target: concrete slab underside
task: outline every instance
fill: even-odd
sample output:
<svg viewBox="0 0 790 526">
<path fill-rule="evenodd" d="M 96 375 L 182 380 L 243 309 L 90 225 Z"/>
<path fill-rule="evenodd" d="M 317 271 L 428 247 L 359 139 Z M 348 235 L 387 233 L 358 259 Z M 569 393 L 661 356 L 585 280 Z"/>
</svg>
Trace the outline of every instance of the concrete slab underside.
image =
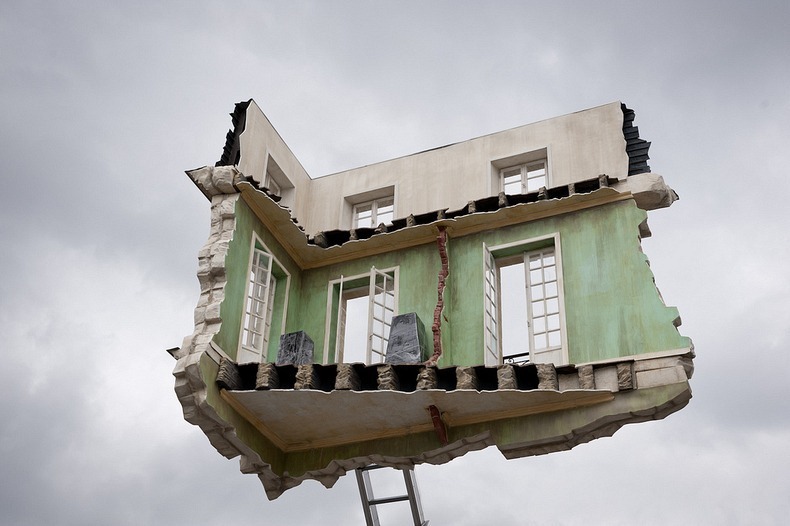
<svg viewBox="0 0 790 526">
<path fill-rule="evenodd" d="M 443 422 L 452 427 L 590 405 L 613 400 L 614 394 L 603 390 L 575 390 L 562 392 L 545 390 L 520 391 L 516 390 L 479 391 L 473 390 L 430 390 L 409 392 L 367 391 L 268 390 L 264 391 L 225 391 L 223 397 L 228 397 L 232 406 L 247 416 L 259 430 L 285 452 L 301 451 L 319 447 L 330 447 L 376 439 L 402 436 L 433 430 L 429 406 L 436 406 L 442 414 Z"/>
<path fill-rule="evenodd" d="M 257 413 L 255 426 L 262 424 L 278 431 L 280 440 L 293 439 L 290 443 L 284 442 L 285 468 L 280 474 L 272 470 L 266 459 L 254 469 L 264 486 L 268 498 L 273 499 L 305 480 L 317 480 L 329 488 L 347 471 L 373 463 L 395 467 L 409 468 L 421 463 L 442 464 L 469 452 L 494 445 L 509 459 L 562 451 L 597 438 L 609 436 L 625 424 L 661 419 L 685 406 L 691 397 L 688 381 L 652 388 L 613 393 L 606 391 L 508 391 L 492 392 L 460 391 L 452 392 L 430 391 L 408 393 L 394 392 L 249 391 L 222 391 L 222 397 L 248 418 Z M 443 417 L 448 425 L 449 445 L 442 446 L 433 430 L 425 408 L 432 402 L 444 412 Z M 378 425 L 389 431 L 399 425 L 408 425 L 412 424 L 405 434 L 375 437 Z M 336 446 L 318 441 L 309 444 L 293 440 L 297 436 L 322 436 L 339 442 Z M 475 422 L 485 411 L 497 407 L 500 416 Z M 358 442 L 338 444 L 351 436 L 352 430 L 358 434 L 374 430 L 371 436 L 358 435 Z M 514 401 L 518 407 L 505 407 Z M 329 430 L 339 433 L 336 439 Z M 519 417 L 513 411 L 522 411 Z"/>
</svg>

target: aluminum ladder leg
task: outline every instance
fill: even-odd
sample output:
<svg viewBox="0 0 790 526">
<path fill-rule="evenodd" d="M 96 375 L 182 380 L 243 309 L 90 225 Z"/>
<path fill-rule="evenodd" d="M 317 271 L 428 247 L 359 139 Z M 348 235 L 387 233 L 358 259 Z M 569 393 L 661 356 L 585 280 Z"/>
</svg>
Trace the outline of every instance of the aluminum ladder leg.
<svg viewBox="0 0 790 526">
<path fill-rule="evenodd" d="M 367 526 L 380 526 L 376 505 L 404 501 L 408 500 L 409 502 L 414 526 L 427 526 L 429 521 L 424 521 L 422 509 L 413 469 L 399 469 L 403 475 L 407 493 L 404 495 L 380 498 L 375 498 L 373 492 L 369 471 L 386 467 L 374 464 L 361 468 L 356 468 L 355 473 L 362 502 Z"/>
</svg>

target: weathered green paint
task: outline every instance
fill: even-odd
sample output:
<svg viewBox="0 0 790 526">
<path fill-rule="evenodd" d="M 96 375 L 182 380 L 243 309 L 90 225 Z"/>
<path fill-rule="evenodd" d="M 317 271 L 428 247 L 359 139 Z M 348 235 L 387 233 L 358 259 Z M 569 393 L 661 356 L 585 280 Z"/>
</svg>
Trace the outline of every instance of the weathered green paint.
<svg viewBox="0 0 790 526">
<path fill-rule="evenodd" d="M 483 344 L 483 243 L 489 246 L 503 245 L 560 233 L 565 314 L 570 363 L 582 363 L 653 352 L 685 348 L 691 344 L 688 338 L 680 336 L 672 322 L 677 316 L 677 310 L 664 305 L 660 298 L 639 242 L 638 225 L 645 219 L 645 213 L 628 200 L 573 213 L 485 232 L 451 240 L 451 272 L 446 297 L 449 301 L 447 312 L 449 330 L 444 331 L 445 352 L 452 361 L 442 364 L 473 365 L 481 363 Z M 502 291 L 506 293 L 518 293 L 522 291 Z"/>
<path fill-rule="evenodd" d="M 639 242 L 638 225 L 645 219 L 645 213 L 628 200 L 563 215 L 448 240 L 450 272 L 444 294 L 445 302 L 442 323 L 443 354 L 439 366 L 481 364 L 483 355 L 483 246 L 503 245 L 560 233 L 565 314 L 570 363 L 581 363 L 689 347 L 689 339 L 679 335 L 672 322 L 677 316 L 677 310 L 663 305 Z M 226 261 L 228 280 L 221 312 L 223 323 L 214 341 L 233 358 L 237 349 L 247 275 L 251 236 L 254 231 L 291 275 L 286 332 L 303 330 L 315 341 L 315 358 L 317 362 L 334 360 L 335 321 L 337 313 L 337 292 L 332 293 L 329 348 L 324 350 L 329 282 L 344 276 L 367 275 L 372 266 L 381 269 L 399 267 L 398 312 L 415 312 L 430 331 L 437 298 L 437 284 L 440 261 L 436 245 L 428 244 L 302 272 L 243 201 L 237 202 L 237 226 Z M 267 360 L 274 361 L 277 352 L 285 292 L 285 278 L 278 281 Z M 430 337 L 425 350 L 430 354 L 433 346 Z"/>
<path fill-rule="evenodd" d="M 687 391 L 689 383 L 683 382 L 677 384 L 623 393 L 619 393 L 613 401 L 600 405 L 498 420 L 448 428 L 448 438 L 452 442 L 489 432 L 499 448 L 504 450 L 522 443 L 541 440 L 547 437 L 564 437 L 604 421 L 611 423 L 613 414 L 623 415 L 623 422 L 633 413 L 644 412 L 647 420 L 656 408 L 671 403 Z M 253 425 L 221 399 L 215 382 L 218 370 L 217 364 L 205 355 L 201 358 L 200 367 L 206 386 L 207 401 L 222 419 L 234 427 L 237 436 L 270 464 L 273 472 L 281 476 L 286 472 L 293 477 L 298 477 L 311 470 L 324 469 L 332 460 L 364 457 L 369 455 L 396 456 L 417 456 L 440 447 L 436 434 L 432 431 L 411 434 L 406 436 L 364 441 L 351 444 L 285 453 L 256 430 Z"/>
<path fill-rule="evenodd" d="M 646 218 L 646 212 L 639 210 L 631 200 L 563 217 L 562 251 L 567 325 L 571 361 L 577 363 L 690 347 L 690 339 L 680 336 L 672 322 L 679 316 L 676 308 L 664 306 L 654 282 L 654 277 L 641 250 L 638 234 L 638 225 Z"/>
<path fill-rule="evenodd" d="M 248 280 L 247 270 L 249 266 L 251 246 L 254 232 L 264 244 L 266 250 L 272 254 L 284 269 L 274 268 L 273 272 L 277 280 L 269 341 L 266 360 L 275 361 L 281 332 L 283 311 L 287 292 L 289 305 L 299 294 L 301 277 L 299 268 L 243 200 L 239 199 L 236 203 L 236 228 L 230 241 L 225 263 L 226 267 L 227 282 L 225 288 L 225 297 L 221 306 L 222 326 L 213 339 L 230 357 L 235 358 L 239 344 L 239 340 Z M 290 284 L 288 284 L 282 269 L 290 274 Z M 289 313 L 293 311 L 289 306 Z"/>
<path fill-rule="evenodd" d="M 672 323 L 678 312 L 662 304 L 638 240 L 638 227 L 646 215 L 629 200 L 572 213 L 448 240 L 450 272 L 447 283 L 442 328 L 443 355 L 439 365 L 477 365 L 483 361 L 483 246 L 502 245 L 560 233 L 565 313 L 570 362 L 580 363 L 689 347 L 689 339 L 679 335 Z M 367 275 L 373 265 L 379 269 L 398 268 L 398 312 L 415 312 L 429 329 L 437 299 L 437 283 L 440 261 L 436 245 L 432 243 L 302 272 L 245 203 L 240 199 L 236 205 L 236 227 L 226 260 L 227 284 L 221 309 L 222 325 L 214 340 L 230 357 L 236 356 L 253 231 L 291 276 L 285 327 L 286 332 L 304 330 L 315 341 L 315 361 L 333 360 L 334 323 L 330 324 L 330 349 L 324 349 L 329 282 L 342 276 Z M 331 460 L 371 455 L 415 456 L 437 448 L 437 437 L 431 432 L 285 454 L 220 398 L 215 382 L 218 366 L 204 354 L 200 367 L 206 384 L 208 404 L 231 426 L 242 441 L 271 463 L 273 472 L 299 476 L 309 470 L 325 468 Z M 522 442 L 533 435 L 560 436 L 589 422 L 596 412 L 584 409 L 461 426 L 449 430 L 452 441 L 490 431 L 501 447 Z M 666 388 L 636 392 L 619 398 L 624 413 L 662 404 L 673 389 Z M 281 275 L 278 285 L 267 360 L 275 360 L 285 296 L 285 281 Z M 331 320 L 336 316 L 337 292 L 333 292 Z M 429 338 L 427 353 L 434 351 Z M 600 410 L 612 415 L 612 407 Z"/>
<path fill-rule="evenodd" d="M 222 419 L 234 428 L 234 432 L 241 440 L 269 463 L 275 472 L 281 473 L 285 466 L 286 456 L 284 452 L 276 446 L 263 435 L 245 418 L 237 412 L 221 398 L 216 382 L 219 366 L 211 358 L 204 354 L 201 358 L 199 363 L 201 375 L 206 386 L 206 401 Z"/>
<path fill-rule="evenodd" d="M 399 313 L 414 312 L 425 322 L 432 319 L 436 300 L 436 285 L 440 263 L 438 253 L 433 244 L 409 248 L 402 251 L 363 258 L 349 262 L 306 271 L 302 275 L 302 293 L 299 299 L 299 305 L 288 308 L 298 308 L 300 315 L 293 319 L 294 324 L 289 330 L 305 330 L 316 343 L 316 360 L 320 362 L 323 357 L 327 310 L 327 299 L 330 281 L 336 280 L 343 276 L 368 275 L 372 266 L 382 270 L 395 267 L 399 268 L 398 309 Z M 330 347 L 328 351 L 330 360 L 334 358 L 334 344 L 337 294 L 333 293 L 332 323 L 330 325 Z M 432 352 L 430 341 L 428 352 Z M 429 286 L 433 291 L 432 295 Z"/>
</svg>

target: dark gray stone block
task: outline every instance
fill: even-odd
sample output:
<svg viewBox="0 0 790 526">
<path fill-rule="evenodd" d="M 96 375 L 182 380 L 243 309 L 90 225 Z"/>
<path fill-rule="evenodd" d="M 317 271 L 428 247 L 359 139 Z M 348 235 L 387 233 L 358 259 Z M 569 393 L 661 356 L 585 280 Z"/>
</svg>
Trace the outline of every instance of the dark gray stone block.
<svg viewBox="0 0 790 526">
<path fill-rule="evenodd" d="M 416 314 L 412 312 L 398 315 L 393 318 L 385 357 L 385 363 L 392 364 L 419 364 L 426 358 L 424 348 L 426 339 L 424 325 Z"/>
<path fill-rule="evenodd" d="M 310 337 L 303 331 L 290 333 L 281 335 L 279 345 L 276 363 L 278 365 L 302 365 L 314 363 L 314 343 Z"/>
</svg>

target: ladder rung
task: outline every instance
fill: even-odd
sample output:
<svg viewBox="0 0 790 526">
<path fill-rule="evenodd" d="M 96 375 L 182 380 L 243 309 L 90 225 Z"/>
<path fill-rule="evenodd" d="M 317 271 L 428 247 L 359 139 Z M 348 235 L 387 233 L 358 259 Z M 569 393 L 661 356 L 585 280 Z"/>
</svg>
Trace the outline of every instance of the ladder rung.
<svg viewBox="0 0 790 526">
<path fill-rule="evenodd" d="M 405 495 L 380 498 L 373 498 L 373 491 L 370 476 L 367 472 L 385 467 L 377 464 L 372 464 L 355 470 L 367 526 L 380 526 L 376 505 L 407 501 L 409 502 L 414 526 L 427 526 L 428 522 L 423 520 L 421 506 L 413 469 L 400 469 L 403 475 L 407 491 Z"/>
<path fill-rule="evenodd" d="M 409 500 L 409 496 L 407 494 L 402 496 L 396 496 L 383 498 L 375 499 L 368 501 L 369 505 L 374 505 L 383 504 L 402 501 Z"/>
<path fill-rule="evenodd" d="M 357 470 L 362 471 L 369 471 L 379 469 L 387 468 L 389 466 L 385 466 L 376 464 L 371 464 L 360 468 L 356 468 Z"/>
</svg>

